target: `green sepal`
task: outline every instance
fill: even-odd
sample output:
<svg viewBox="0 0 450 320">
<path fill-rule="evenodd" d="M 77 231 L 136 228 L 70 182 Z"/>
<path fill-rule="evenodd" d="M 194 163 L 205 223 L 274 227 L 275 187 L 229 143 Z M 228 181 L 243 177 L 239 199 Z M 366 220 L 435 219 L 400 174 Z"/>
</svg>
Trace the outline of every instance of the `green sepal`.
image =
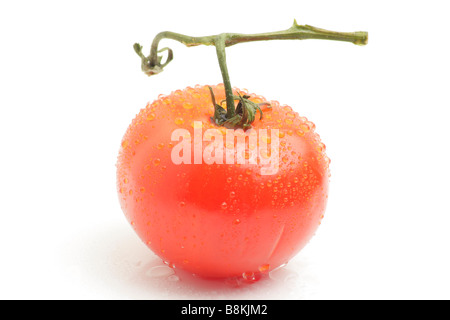
<svg viewBox="0 0 450 320">
<path fill-rule="evenodd" d="M 213 120 L 216 124 L 224 126 L 228 128 L 241 128 L 246 129 L 250 128 L 256 117 L 256 112 L 260 112 L 260 120 L 262 119 L 263 113 L 260 107 L 262 105 L 266 105 L 270 106 L 270 103 L 266 102 L 258 104 L 248 99 L 251 97 L 247 95 L 233 95 L 233 100 L 239 101 L 236 107 L 234 116 L 228 119 L 227 120 L 226 114 L 226 110 L 215 102 L 214 95 L 211 88 L 209 88 L 211 93 L 213 105 L 215 106 L 215 111 L 214 115 Z M 220 103 L 222 103 L 226 100 L 224 100 Z"/>
</svg>

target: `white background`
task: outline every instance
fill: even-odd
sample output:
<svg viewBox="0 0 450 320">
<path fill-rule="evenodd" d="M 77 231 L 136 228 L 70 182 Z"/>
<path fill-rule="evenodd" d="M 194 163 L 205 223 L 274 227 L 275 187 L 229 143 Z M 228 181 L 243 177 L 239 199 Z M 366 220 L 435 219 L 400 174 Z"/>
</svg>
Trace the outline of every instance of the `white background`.
<svg viewBox="0 0 450 320">
<path fill-rule="evenodd" d="M 449 121 L 450 117 L 449 7 L 445 1 L 129 1 L 2 1 L 0 7 L 0 299 L 450 299 Z M 156 33 L 166 30 L 197 36 L 227 32 L 254 33 L 288 29 L 295 18 L 298 22 L 336 31 L 369 31 L 369 45 L 360 47 L 347 43 L 314 40 L 264 42 L 239 45 L 226 49 L 232 85 L 290 105 L 313 122 L 327 147 L 332 172 L 329 204 L 322 225 L 308 246 L 286 266 L 283 276 L 236 288 L 219 282 L 210 282 L 179 275 L 179 279 L 152 276 L 150 270 L 161 263 L 140 241 L 126 221 L 119 207 L 115 186 L 115 163 L 122 135 L 137 112 L 160 94 L 198 84 L 216 84 L 222 82 L 213 47 L 187 48 L 177 42 L 165 40 L 160 44 L 174 49 L 175 58 L 162 74 L 148 79 L 140 70 L 140 62 L 132 48 L 133 42 L 141 42 L 146 52 Z"/>
</svg>

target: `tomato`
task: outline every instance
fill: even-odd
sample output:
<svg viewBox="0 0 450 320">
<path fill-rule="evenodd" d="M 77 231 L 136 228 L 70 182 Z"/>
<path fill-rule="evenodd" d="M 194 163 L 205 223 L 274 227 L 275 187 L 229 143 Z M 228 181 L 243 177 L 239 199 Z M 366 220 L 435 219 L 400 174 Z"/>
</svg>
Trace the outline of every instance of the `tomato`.
<svg viewBox="0 0 450 320">
<path fill-rule="evenodd" d="M 140 238 L 153 252 L 170 265 L 207 278 L 221 278 L 266 273 L 286 263 L 304 247 L 314 234 L 323 217 L 328 196 L 329 160 L 325 153 L 325 146 L 315 132 L 314 124 L 293 111 L 291 107 L 269 100 L 270 106 L 261 105 L 264 113 L 261 120 L 257 115 L 251 130 L 239 132 L 245 135 L 248 131 L 260 136 L 252 146 L 249 136 L 244 149 L 236 148 L 238 138 L 231 142 L 226 140 L 227 128 L 218 126 L 211 121 L 213 106 L 208 86 L 195 86 L 163 95 L 140 111 L 127 130 L 122 141 L 117 164 L 117 186 L 121 207 L 127 219 Z M 268 165 L 262 158 L 278 154 L 278 167 L 267 174 L 263 169 Z M 245 159 L 245 163 L 237 161 L 219 163 L 218 147 L 223 147 L 223 160 L 227 154 Z M 234 94 L 249 95 L 249 100 L 258 103 L 267 102 L 262 96 L 248 93 L 244 90 L 234 89 Z M 225 100 L 224 85 L 211 86 L 217 102 Z M 267 152 L 250 163 L 256 149 L 261 150 L 262 141 L 267 142 Z M 225 139 L 207 137 L 208 128 L 217 130 Z M 278 153 L 269 148 L 275 139 L 279 145 Z M 201 146 L 193 130 L 201 128 Z M 215 141 L 217 149 L 214 153 L 209 152 Z M 195 159 L 195 150 L 200 151 L 201 158 Z M 182 141 L 190 150 L 181 148 Z M 215 164 L 208 156 L 216 156 Z M 173 139 L 175 132 L 182 133 Z"/>
</svg>

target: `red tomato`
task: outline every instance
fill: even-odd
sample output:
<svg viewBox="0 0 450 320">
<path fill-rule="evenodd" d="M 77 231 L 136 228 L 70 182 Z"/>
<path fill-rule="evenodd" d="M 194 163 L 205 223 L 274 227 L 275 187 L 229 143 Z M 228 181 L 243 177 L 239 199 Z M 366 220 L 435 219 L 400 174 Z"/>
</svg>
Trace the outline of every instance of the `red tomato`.
<svg viewBox="0 0 450 320">
<path fill-rule="evenodd" d="M 249 141 L 243 150 L 236 148 L 237 140 L 230 144 L 225 138 L 227 130 L 212 123 L 210 119 L 214 110 L 208 86 L 197 86 L 173 92 L 169 95 L 160 97 L 141 111 L 132 122 L 123 138 L 117 164 L 117 184 L 121 206 L 128 220 L 141 239 L 156 254 L 171 265 L 204 277 L 231 277 L 268 272 L 287 262 L 303 248 L 314 234 L 323 217 L 328 196 L 329 160 L 325 153 L 325 147 L 316 133 L 314 124 L 296 113 L 288 106 L 281 106 L 275 101 L 270 101 L 271 107 L 262 107 L 265 116 L 260 120 L 258 115 L 252 125 L 253 131 L 260 136 L 255 146 Z M 204 138 L 200 148 L 206 155 L 219 156 L 205 151 L 212 143 L 204 140 L 213 140 L 205 134 L 207 129 L 217 129 L 224 137 L 223 141 L 218 140 L 225 153 L 231 150 L 231 154 L 243 157 L 247 163 L 217 164 L 203 156 L 200 164 L 195 162 L 194 150 L 199 144 L 194 138 L 194 127 L 198 128 L 200 124 Z M 254 154 L 252 150 L 259 149 L 262 141 L 272 144 L 274 129 L 278 129 L 276 139 L 279 143 L 279 166 L 275 174 L 263 174 L 261 169 L 268 166 L 262 151 L 256 163 L 249 163 Z M 225 98 L 223 85 L 212 86 L 218 103 Z M 267 101 L 262 97 L 236 89 L 235 93 L 248 94 L 251 101 L 258 103 Z M 183 139 L 191 149 L 191 155 L 181 152 L 179 144 Z M 174 155 L 189 158 L 191 163 L 174 164 Z M 178 129 L 184 129 L 184 135 L 173 141 L 172 135 Z M 267 129 L 267 135 L 261 137 L 265 131 L 259 129 Z M 266 157 L 272 154 L 269 147 Z"/>
</svg>

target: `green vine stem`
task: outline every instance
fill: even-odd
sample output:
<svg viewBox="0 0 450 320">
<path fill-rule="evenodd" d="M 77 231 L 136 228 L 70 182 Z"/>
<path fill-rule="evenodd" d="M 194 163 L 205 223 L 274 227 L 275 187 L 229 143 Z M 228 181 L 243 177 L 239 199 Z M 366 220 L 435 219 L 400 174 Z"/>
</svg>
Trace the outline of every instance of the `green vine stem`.
<svg viewBox="0 0 450 320">
<path fill-rule="evenodd" d="M 173 58 L 173 51 L 169 48 L 165 48 L 158 50 L 159 42 L 163 39 L 171 39 L 180 42 L 189 47 L 201 45 L 215 46 L 226 94 L 226 115 L 223 110 L 218 110 L 219 105 L 215 105 L 215 115 L 213 119 L 218 125 L 222 125 L 233 128 L 238 127 L 248 128 L 252 123 L 247 119 L 253 119 L 256 112 L 255 104 L 250 102 L 245 96 L 237 98 L 233 95 L 232 88 L 226 62 L 225 48 L 240 43 L 268 40 L 293 40 L 318 39 L 350 42 L 357 45 L 366 45 L 368 40 L 368 33 L 360 31 L 356 32 L 338 32 L 326 30 L 307 25 L 300 25 L 294 20 L 293 24 L 289 29 L 281 31 L 255 34 L 224 33 L 217 35 L 198 37 L 193 37 L 168 31 L 157 34 L 153 41 L 151 46 L 150 55 L 146 57 L 142 52 L 142 46 L 137 43 L 134 45 L 134 49 L 141 58 L 141 67 L 143 72 L 150 76 L 162 72 L 164 68 Z M 157 54 L 168 50 L 166 61 L 162 64 L 162 56 Z M 235 100 L 240 100 L 241 108 L 235 107 Z M 249 114 L 254 116 L 248 117 L 243 121 L 243 114 Z M 216 118 L 216 114 L 220 114 L 220 118 Z M 241 112 L 236 112 L 237 109 L 241 110 Z"/>
</svg>

